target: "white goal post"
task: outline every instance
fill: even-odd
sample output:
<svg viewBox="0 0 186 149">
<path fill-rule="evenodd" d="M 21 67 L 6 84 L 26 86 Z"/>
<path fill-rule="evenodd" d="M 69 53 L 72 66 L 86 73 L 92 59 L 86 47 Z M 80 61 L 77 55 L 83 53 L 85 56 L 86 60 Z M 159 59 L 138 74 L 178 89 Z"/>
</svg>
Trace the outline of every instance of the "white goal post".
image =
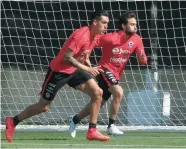
<svg viewBox="0 0 186 149">
<path fill-rule="evenodd" d="M 120 129 L 125 131 L 129 130 L 162 131 L 186 131 L 186 12 L 186 2 L 182 1 L 160 1 L 126 0 L 121 1 L 113 0 L 66 0 L 46 1 L 21 0 L 17 1 L 2 1 L 1 4 L 1 103 L 1 129 L 5 129 L 4 122 L 5 117 L 10 116 L 15 116 L 31 104 L 36 103 L 39 99 L 39 94 L 50 60 L 59 52 L 60 48 L 68 37 L 75 29 L 89 24 L 91 14 L 96 10 L 105 9 L 110 13 L 110 20 L 108 32 L 119 30 L 117 25 L 119 15 L 127 10 L 135 11 L 137 15 L 138 29 L 138 33 L 143 39 L 146 52 L 151 62 L 146 66 L 140 66 L 137 61 L 134 54 L 130 59 L 121 79 L 120 83 L 125 92 L 124 100 L 122 101 L 116 122 Z M 17 129 L 23 131 L 31 131 L 35 130 L 46 131 L 64 131 L 68 130 L 68 121 L 70 117 L 80 111 L 90 100 L 88 96 L 81 92 L 65 86 L 58 93 L 49 111 L 25 120 L 18 125 Z M 105 130 L 108 122 L 110 99 L 106 105 L 101 109 L 98 122 L 99 128 Z M 99 61 L 101 54 L 101 49 L 95 49 L 91 56 L 92 63 L 95 64 Z M 87 129 L 88 119 L 84 119 L 77 130 L 83 130 Z"/>
</svg>

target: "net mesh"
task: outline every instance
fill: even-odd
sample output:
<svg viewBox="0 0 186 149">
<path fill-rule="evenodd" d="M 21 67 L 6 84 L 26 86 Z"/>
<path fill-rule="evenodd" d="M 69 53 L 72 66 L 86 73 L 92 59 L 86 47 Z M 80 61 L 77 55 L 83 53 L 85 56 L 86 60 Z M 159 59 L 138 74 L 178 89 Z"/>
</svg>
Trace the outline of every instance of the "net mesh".
<svg viewBox="0 0 186 149">
<path fill-rule="evenodd" d="M 186 125 L 186 42 L 186 2 L 180 1 L 159 1 L 156 3 L 157 9 L 157 16 L 153 18 L 152 8 L 153 2 L 149 1 L 137 1 L 125 2 L 117 1 L 113 2 L 103 1 L 99 2 L 63 1 L 37 1 L 21 1 L 17 2 L 11 1 L 2 1 L 1 6 L 1 59 L 2 63 L 1 68 L 1 122 L 3 125 L 5 116 L 13 116 L 19 113 L 33 103 L 38 102 L 41 88 L 49 62 L 59 51 L 64 42 L 75 29 L 89 24 L 91 14 L 96 10 L 104 9 L 109 11 L 110 15 L 110 20 L 108 32 L 118 30 L 118 16 L 126 10 L 132 10 L 137 12 L 138 32 L 143 39 L 146 52 L 149 57 L 154 54 L 157 55 L 157 61 L 158 65 L 156 71 L 150 67 L 145 67 L 139 66 L 134 55 L 131 58 L 125 70 L 120 82 L 125 92 L 125 97 L 121 104 L 116 123 L 121 126 L 125 125 L 134 126 L 146 125 L 149 126 L 160 126 L 164 125 L 181 126 Z M 37 125 L 47 125 L 68 124 L 68 118 L 82 109 L 89 101 L 89 97 L 81 92 L 65 86 L 58 93 L 49 111 L 45 113 L 35 116 L 24 121 L 20 124 Z M 108 121 L 108 114 L 109 103 L 101 109 L 98 123 L 106 125 Z M 101 49 L 94 49 L 91 57 L 91 61 L 94 65 L 99 61 L 101 54 Z M 157 91 L 152 90 L 152 86 L 154 75 L 159 78 L 156 81 Z M 85 125 L 88 121 L 85 118 L 81 123 Z"/>
</svg>

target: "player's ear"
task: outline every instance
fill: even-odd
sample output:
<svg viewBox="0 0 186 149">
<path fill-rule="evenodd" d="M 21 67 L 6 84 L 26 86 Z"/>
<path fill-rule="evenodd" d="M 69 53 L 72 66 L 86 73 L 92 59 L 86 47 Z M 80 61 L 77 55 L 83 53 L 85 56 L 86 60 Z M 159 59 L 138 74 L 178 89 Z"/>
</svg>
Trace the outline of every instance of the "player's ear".
<svg viewBox="0 0 186 149">
<path fill-rule="evenodd" d="M 123 22 L 122 27 L 123 30 L 125 28 L 125 24 Z"/>
<path fill-rule="evenodd" d="M 97 24 L 97 20 L 95 19 L 93 19 L 92 24 L 95 25 Z"/>
</svg>

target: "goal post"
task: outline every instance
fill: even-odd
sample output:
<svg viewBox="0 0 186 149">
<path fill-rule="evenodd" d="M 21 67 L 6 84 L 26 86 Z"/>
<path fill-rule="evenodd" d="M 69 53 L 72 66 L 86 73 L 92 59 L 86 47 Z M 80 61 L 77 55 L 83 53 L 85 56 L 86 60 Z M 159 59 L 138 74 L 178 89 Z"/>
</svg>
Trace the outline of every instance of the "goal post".
<svg viewBox="0 0 186 149">
<path fill-rule="evenodd" d="M 140 66 L 137 61 L 135 55 L 132 56 L 124 71 L 120 82 L 125 94 L 124 99 L 121 104 L 119 112 L 117 117 L 116 124 L 121 130 L 170 131 L 186 131 L 186 45 L 186 2 L 182 1 L 151 1 L 125 0 L 121 1 L 99 0 L 74 0 L 43 1 L 21 0 L 19 1 L 2 1 L 1 4 L 1 103 L 1 129 L 5 129 L 4 122 L 5 117 L 10 116 L 15 116 L 31 104 L 36 103 L 39 99 L 39 93 L 50 61 L 59 51 L 64 42 L 75 29 L 89 24 L 91 15 L 95 10 L 106 9 L 110 14 L 110 20 L 108 32 L 117 31 L 118 27 L 118 18 L 121 13 L 130 10 L 137 12 L 138 33 L 143 39 L 146 52 L 151 61 L 147 66 Z M 49 111 L 25 120 L 18 125 L 17 129 L 25 131 L 33 130 L 48 131 L 63 131 L 68 130 L 68 121 L 70 117 L 80 111 L 90 100 L 88 96 L 81 92 L 65 85 L 58 93 Z M 110 99 L 107 104 L 101 109 L 98 122 L 99 128 L 105 130 L 108 122 Z M 91 56 L 91 60 L 93 64 L 97 63 L 101 56 L 101 49 L 94 49 Z M 88 119 L 83 119 L 77 130 L 83 130 L 87 129 Z"/>
</svg>

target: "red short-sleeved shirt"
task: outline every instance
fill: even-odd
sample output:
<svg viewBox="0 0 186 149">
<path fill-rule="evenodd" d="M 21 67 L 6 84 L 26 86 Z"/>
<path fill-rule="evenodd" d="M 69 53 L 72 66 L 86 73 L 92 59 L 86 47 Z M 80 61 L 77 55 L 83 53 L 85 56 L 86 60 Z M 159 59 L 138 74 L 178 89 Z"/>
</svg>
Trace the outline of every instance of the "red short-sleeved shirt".
<svg viewBox="0 0 186 149">
<path fill-rule="evenodd" d="M 96 43 L 98 47 L 102 47 L 102 55 L 101 59 L 98 64 L 99 65 L 103 67 L 101 68 L 105 68 L 112 72 L 118 80 L 119 80 L 124 69 L 129 59 L 133 52 L 135 52 L 138 57 L 141 55 L 145 56 L 146 57 L 142 40 L 139 35 L 135 34 L 133 35 L 128 39 L 126 38 L 126 34 L 122 31 L 117 32 L 109 33 L 101 36 L 100 35 Z"/>
<path fill-rule="evenodd" d="M 74 52 L 74 56 L 76 59 L 77 57 L 79 61 L 80 59 L 83 64 L 84 62 L 86 53 L 87 54 L 91 55 L 90 54 L 93 49 L 95 45 L 95 38 L 91 36 L 90 30 L 88 26 L 84 26 L 86 27 L 82 27 L 73 32 L 71 35 L 64 44 L 61 49 L 57 56 L 50 62 L 50 67 L 53 71 L 57 72 L 61 72 L 69 74 L 73 73 L 77 68 L 74 67 L 65 63 L 63 60 L 64 55 L 67 48 L 69 48 Z"/>
</svg>

